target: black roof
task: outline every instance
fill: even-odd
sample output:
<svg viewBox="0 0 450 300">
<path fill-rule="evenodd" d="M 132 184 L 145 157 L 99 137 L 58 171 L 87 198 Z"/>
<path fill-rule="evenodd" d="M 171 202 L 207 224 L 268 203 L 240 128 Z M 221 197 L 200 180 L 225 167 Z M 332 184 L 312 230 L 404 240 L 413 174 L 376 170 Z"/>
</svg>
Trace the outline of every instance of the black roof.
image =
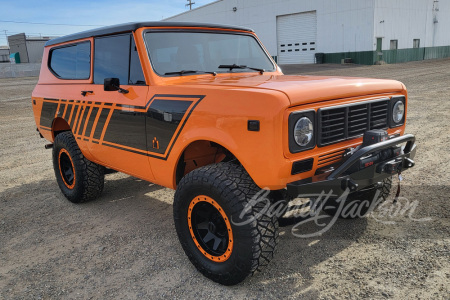
<svg viewBox="0 0 450 300">
<path fill-rule="evenodd" d="M 224 25 L 204 23 L 188 22 L 164 22 L 161 21 L 157 22 L 139 22 L 127 23 L 116 25 L 108 26 L 90 30 L 68 35 L 50 40 L 46 42 L 45 46 L 53 45 L 66 42 L 80 39 L 84 38 L 93 37 L 117 33 L 134 31 L 142 27 L 196 27 L 213 28 L 228 29 L 241 30 L 253 32 L 253 30 L 248 28 L 230 25 Z"/>
</svg>

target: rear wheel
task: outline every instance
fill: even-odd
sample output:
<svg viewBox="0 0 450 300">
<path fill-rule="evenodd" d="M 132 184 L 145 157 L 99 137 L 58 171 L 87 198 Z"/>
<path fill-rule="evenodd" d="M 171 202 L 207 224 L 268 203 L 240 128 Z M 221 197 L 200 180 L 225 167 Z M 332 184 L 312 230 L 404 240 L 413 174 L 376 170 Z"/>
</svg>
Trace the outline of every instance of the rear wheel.
<svg viewBox="0 0 450 300">
<path fill-rule="evenodd" d="M 386 200 L 390 192 L 392 184 L 392 177 L 384 179 L 380 188 L 372 187 L 356 192 L 349 194 L 347 198 L 343 199 L 344 203 L 335 198 L 329 198 L 323 206 L 323 211 L 332 216 L 338 215 L 339 218 L 347 219 L 351 219 L 365 217 L 375 209 L 379 205 Z"/>
<path fill-rule="evenodd" d="M 85 158 L 78 146 L 74 137 L 71 132 L 67 131 L 57 135 L 54 141 L 53 148 L 53 165 L 57 182 L 62 192 L 67 199 L 74 203 L 80 203 L 97 198 L 102 192 L 104 185 L 104 167 L 94 163 Z"/>
<path fill-rule="evenodd" d="M 221 163 L 203 167 L 195 170 L 186 175 L 180 182 L 175 194 L 174 207 L 174 218 L 176 230 L 183 249 L 190 260 L 201 273 L 212 280 L 225 285 L 237 284 L 256 271 L 267 265 L 272 258 L 278 239 L 278 224 L 276 216 L 269 216 L 264 208 L 267 202 L 252 203 L 252 199 L 260 190 L 241 166 L 228 163 Z"/>
</svg>

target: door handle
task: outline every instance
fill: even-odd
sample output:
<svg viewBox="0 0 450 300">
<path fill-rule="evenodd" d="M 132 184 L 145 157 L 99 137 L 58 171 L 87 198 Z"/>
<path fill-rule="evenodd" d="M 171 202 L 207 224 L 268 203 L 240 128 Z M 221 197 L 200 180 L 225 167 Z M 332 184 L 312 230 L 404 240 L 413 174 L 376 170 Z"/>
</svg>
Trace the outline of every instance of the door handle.
<svg viewBox="0 0 450 300">
<path fill-rule="evenodd" d="M 81 95 L 84 97 L 89 93 L 91 93 L 92 95 L 93 91 L 81 91 Z"/>
</svg>

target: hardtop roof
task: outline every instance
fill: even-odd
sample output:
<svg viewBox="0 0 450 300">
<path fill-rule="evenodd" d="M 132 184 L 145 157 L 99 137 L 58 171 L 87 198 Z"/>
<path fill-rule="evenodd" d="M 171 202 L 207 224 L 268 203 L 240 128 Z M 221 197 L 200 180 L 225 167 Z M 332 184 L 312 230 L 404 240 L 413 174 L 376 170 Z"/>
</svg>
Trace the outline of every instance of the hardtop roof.
<svg viewBox="0 0 450 300">
<path fill-rule="evenodd" d="M 134 31 L 142 27 L 192 27 L 215 28 L 223 29 L 240 30 L 254 32 L 253 30 L 248 28 L 237 26 L 232 25 L 214 24 L 207 23 L 185 22 L 164 22 L 161 21 L 157 22 L 137 22 L 127 23 L 103 27 L 99 28 L 68 35 L 50 40 L 46 42 L 45 46 L 48 46 L 71 41 L 85 38 L 92 37 L 107 35 L 117 33 Z"/>
</svg>

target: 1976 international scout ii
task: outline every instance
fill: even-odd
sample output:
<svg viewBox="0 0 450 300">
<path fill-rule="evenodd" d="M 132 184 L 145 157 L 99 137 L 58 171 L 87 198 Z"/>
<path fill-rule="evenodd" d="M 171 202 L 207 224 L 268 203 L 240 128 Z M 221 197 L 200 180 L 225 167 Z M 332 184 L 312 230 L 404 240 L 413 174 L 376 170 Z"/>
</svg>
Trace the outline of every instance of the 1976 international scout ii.
<svg viewBox="0 0 450 300">
<path fill-rule="evenodd" d="M 332 189 L 334 197 L 325 211 L 332 214 L 339 214 L 337 197 L 347 191 L 349 200 L 373 202 L 377 191 L 382 199 L 389 190 L 392 176 L 414 165 L 415 144 L 413 135 L 404 134 L 407 102 L 407 93 L 404 85 L 398 81 L 354 78 L 303 76 L 284 76 L 252 30 L 236 26 L 190 23 L 150 22 L 116 25 L 57 38 L 46 43 L 39 80 L 32 94 L 32 105 L 39 134 L 51 142 L 56 180 L 62 192 L 69 201 L 79 203 L 99 197 L 103 189 L 105 171 L 115 170 L 176 190 L 174 202 L 174 217 L 177 234 L 186 254 L 199 271 L 212 280 L 226 285 L 237 284 L 270 261 L 278 239 L 278 216 L 267 213 L 262 202 L 250 201 L 262 189 L 270 191 L 268 198 L 272 201 L 284 198 L 288 201 L 302 194 L 312 194 Z M 361 205 L 363 214 L 368 212 L 367 205 Z"/>
</svg>

